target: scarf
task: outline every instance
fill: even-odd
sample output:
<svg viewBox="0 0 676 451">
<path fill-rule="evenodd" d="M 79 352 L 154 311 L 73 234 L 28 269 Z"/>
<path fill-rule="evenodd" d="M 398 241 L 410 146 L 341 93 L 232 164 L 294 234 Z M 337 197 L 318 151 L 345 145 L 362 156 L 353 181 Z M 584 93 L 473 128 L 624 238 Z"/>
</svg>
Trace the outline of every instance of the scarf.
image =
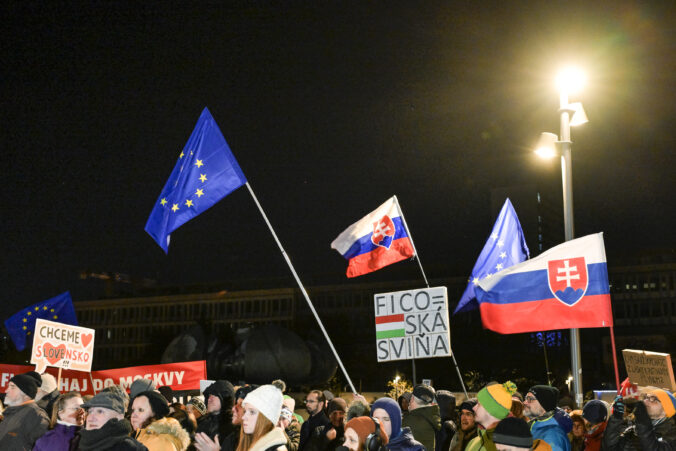
<svg viewBox="0 0 676 451">
<path fill-rule="evenodd" d="M 128 438 L 132 428 L 126 420 L 111 419 L 100 428 L 91 430 L 81 429 L 80 434 L 81 438 L 79 444 L 81 450 L 86 451 L 91 450 L 106 449 L 110 448 Z"/>
</svg>

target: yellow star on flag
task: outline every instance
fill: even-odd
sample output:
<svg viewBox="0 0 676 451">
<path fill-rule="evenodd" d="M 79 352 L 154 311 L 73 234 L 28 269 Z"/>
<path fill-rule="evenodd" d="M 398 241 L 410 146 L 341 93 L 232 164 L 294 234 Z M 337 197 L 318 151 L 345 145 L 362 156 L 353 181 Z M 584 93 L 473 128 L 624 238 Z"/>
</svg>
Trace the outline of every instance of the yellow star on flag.
<svg viewBox="0 0 676 451">
<path fill-rule="evenodd" d="M 172 209 L 171 207 L 172 211 L 177 212 L 175 211 L 179 210 L 178 204 L 173 204 Z"/>
<path fill-rule="evenodd" d="M 27 312 L 27 315 L 30 315 L 28 316 L 32 315 L 32 312 L 28 311 L 30 312 Z"/>
<path fill-rule="evenodd" d="M 179 158 L 183 158 L 184 154 L 184 152 L 181 152 L 179 156 Z"/>
<path fill-rule="evenodd" d="M 162 206 L 166 205 L 167 203 L 167 202 L 166 198 L 162 198 L 160 202 Z"/>
<path fill-rule="evenodd" d="M 27 335 L 31 335 L 31 331 L 27 331 Z"/>
<path fill-rule="evenodd" d="M 195 194 L 199 197 L 198 198 L 202 196 L 203 194 L 204 196 L 204 193 L 202 189 L 197 189 Z"/>
<path fill-rule="evenodd" d="M 53 319 L 58 319 L 58 317 L 59 316 L 55 315 L 54 314 Z"/>
<path fill-rule="evenodd" d="M 27 326 L 23 326 L 23 330 L 26 330 L 27 328 Z"/>
<path fill-rule="evenodd" d="M 48 307 L 47 306 L 43 306 L 43 310 L 46 310 L 44 311 L 48 310 Z"/>
<path fill-rule="evenodd" d="M 52 312 L 53 314 L 54 310 L 53 308 L 49 310 L 51 311 L 49 312 Z"/>
<path fill-rule="evenodd" d="M 200 168 L 204 165 L 203 164 L 202 160 L 197 159 L 195 165 L 199 168 Z"/>
<path fill-rule="evenodd" d="M 39 309 L 39 307 L 35 307 L 35 311 L 38 311 Z"/>
<path fill-rule="evenodd" d="M 23 318 L 23 321 L 24 323 L 27 322 L 27 318 Z"/>
<path fill-rule="evenodd" d="M 193 201 L 189 199 L 187 199 L 185 203 L 185 204 L 187 207 L 191 207 L 193 205 Z"/>
<path fill-rule="evenodd" d="M 200 180 L 204 183 L 207 179 L 206 175 L 204 174 L 200 174 Z"/>
</svg>

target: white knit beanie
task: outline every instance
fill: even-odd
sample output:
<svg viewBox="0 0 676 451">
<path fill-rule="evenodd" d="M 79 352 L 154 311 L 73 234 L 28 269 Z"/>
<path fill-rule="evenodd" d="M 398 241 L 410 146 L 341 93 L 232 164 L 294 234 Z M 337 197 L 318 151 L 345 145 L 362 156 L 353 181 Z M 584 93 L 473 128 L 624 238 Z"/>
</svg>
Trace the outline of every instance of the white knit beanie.
<svg viewBox="0 0 676 451">
<path fill-rule="evenodd" d="M 57 389 L 57 384 L 56 379 L 52 375 L 48 373 L 41 374 L 42 383 L 39 388 L 46 393 L 50 393 Z"/>
<path fill-rule="evenodd" d="M 242 404 L 249 404 L 255 408 L 276 426 L 280 416 L 283 397 L 281 391 L 276 387 L 272 385 L 263 385 L 258 388 L 250 392 L 244 399 Z"/>
</svg>

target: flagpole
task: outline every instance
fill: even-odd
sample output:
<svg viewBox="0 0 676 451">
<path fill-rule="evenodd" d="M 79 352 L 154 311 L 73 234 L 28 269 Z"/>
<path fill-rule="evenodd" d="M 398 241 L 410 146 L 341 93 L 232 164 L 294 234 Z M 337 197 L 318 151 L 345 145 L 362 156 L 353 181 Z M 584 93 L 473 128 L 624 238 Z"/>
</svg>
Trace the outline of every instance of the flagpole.
<svg viewBox="0 0 676 451">
<path fill-rule="evenodd" d="M 416 248 L 411 233 L 404 216 L 403 211 L 399 203 L 398 199 L 396 195 L 393 195 L 394 199 L 399 211 L 403 223 L 406 230 L 413 249 L 414 250 L 414 254 L 418 263 L 424 280 L 427 287 L 429 288 L 430 286 L 427 279 Z"/>
<path fill-rule="evenodd" d="M 619 373 L 618 368 L 616 348 L 614 332 L 614 326 L 609 327 L 610 331 L 611 343 L 612 353 L 614 368 L 616 384 L 617 389 L 617 393 L 620 394 L 620 390 Z"/>
<path fill-rule="evenodd" d="M 414 254 L 418 263 L 426 285 L 428 289 L 430 286 L 424 271 L 416 248 L 411 233 L 404 216 L 403 211 L 399 203 L 398 199 L 396 195 L 393 195 L 394 199 L 399 211 L 401 218 L 414 251 Z M 453 352 L 450 348 L 450 342 L 449 344 L 449 348 L 451 352 L 451 356 L 454 363 L 455 368 L 462 386 L 466 399 L 469 399 L 469 397 L 456 360 Z M 413 358 L 412 363 L 413 367 L 414 383 L 415 385 L 415 362 Z"/>
<path fill-rule="evenodd" d="M 322 322 L 311 301 L 288 255 L 285 251 L 256 196 L 248 182 L 245 183 L 245 184 L 264 219 L 296 281 L 305 299 L 329 345 L 342 371 L 354 394 L 358 393 L 355 388 L 327 332 L 324 327 Z"/>
</svg>

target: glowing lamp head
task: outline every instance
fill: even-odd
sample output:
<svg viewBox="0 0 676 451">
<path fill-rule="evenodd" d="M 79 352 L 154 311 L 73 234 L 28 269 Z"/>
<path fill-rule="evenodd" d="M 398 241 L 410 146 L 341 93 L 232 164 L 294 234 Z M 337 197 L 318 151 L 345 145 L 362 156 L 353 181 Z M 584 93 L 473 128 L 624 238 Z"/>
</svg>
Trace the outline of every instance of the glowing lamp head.
<svg viewBox="0 0 676 451">
<path fill-rule="evenodd" d="M 586 79 L 584 72 L 578 68 L 572 67 L 568 67 L 561 70 L 556 77 L 557 88 L 562 92 L 573 93 L 580 91 L 584 86 Z"/>
<path fill-rule="evenodd" d="M 556 147 L 556 143 L 558 140 L 558 136 L 552 133 L 545 132 L 541 134 L 541 135 L 535 148 L 535 153 L 540 157 L 544 159 L 549 159 L 554 157 L 558 155 Z"/>
</svg>

